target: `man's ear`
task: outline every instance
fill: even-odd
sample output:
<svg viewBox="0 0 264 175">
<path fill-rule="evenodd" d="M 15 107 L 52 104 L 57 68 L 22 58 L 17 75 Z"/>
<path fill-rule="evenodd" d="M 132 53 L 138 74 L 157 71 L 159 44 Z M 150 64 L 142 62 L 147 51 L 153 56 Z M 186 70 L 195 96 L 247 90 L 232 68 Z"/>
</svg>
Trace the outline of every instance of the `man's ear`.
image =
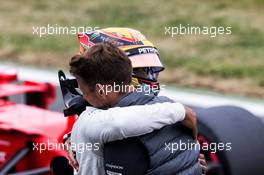
<svg viewBox="0 0 264 175">
<path fill-rule="evenodd" d="M 105 94 L 105 90 L 104 85 L 103 85 L 99 83 L 97 83 L 95 89 L 95 90 L 97 94 L 97 95 L 102 96 L 106 95 Z"/>
</svg>

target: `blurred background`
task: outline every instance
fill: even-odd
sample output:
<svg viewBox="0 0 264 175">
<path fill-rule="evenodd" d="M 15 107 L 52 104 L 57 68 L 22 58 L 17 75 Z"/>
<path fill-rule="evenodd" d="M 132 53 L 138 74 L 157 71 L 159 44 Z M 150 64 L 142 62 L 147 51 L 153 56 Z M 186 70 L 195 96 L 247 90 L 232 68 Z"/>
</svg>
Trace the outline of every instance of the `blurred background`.
<svg viewBox="0 0 264 175">
<path fill-rule="evenodd" d="M 144 1 L 140 0 L 129 1 L 125 0 L 117 0 L 113 1 L 101 0 L 92 1 L 86 0 L 71 1 L 67 0 L 25 0 L 21 1 L 15 0 L 2 0 L 0 4 L 0 64 L 13 63 L 21 65 L 55 70 L 61 68 L 67 70 L 69 59 L 80 50 L 76 35 L 46 35 L 41 37 L 33 34 L 33 27 L 52 25 L 73 27 L 86 26 L 103 28 L 108 27 L 130 27 L 141 31 L 160 51 L 162 61 L 167 69 L 160 76 L 161 81 L 170 85 L 183 88 L 191 88 L 216 91 L 221 93 L 258 98 L 264 98 L 264 15 L 263 11 L 264 5 L 264 0 L 236 0 L 232 1 L 226 0 L 219 1 L 203 0 L 189 0 L 185 1 L 175 0 L 148 0 Z M 178 35 L 174 37 L 165 34 L 165 27 L 181 25 L 196 26 L 215 26 L 232 27 L 232 35 L 218 35 L 214 38 L 207 35 Z"/>
</svg>

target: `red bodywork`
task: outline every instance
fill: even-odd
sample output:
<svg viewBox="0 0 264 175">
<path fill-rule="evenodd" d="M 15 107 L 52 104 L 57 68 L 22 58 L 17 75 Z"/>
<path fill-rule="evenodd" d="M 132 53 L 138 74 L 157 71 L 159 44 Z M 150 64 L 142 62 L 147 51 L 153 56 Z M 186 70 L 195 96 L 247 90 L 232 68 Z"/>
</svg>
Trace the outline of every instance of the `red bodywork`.
<svg viewBox="0 0 264 175">
<path fill-rule="evenodd" d="M 66 153 L 62 148 L 62 136 L 71 130 L 74 119 L 73 117 L 65 118 L 62 113 L 54 112 L 47 110 L 48 106 L 55 100 L 55 87 L 49 83 L 25 82 L 18 84 L 10 83 L 17 79 L 17 75 L 14 73 L 12 74 L 0 73 L 0 175 L 2 170 L 8 166 L 12 160 L 20 153 L 22 154 L 24 148 L 30 148 L 25 154 L 12 168 L 11 172 L 18 172 L 40 168 L 48 168 L 50 161 L 54 156 L 61 155 L 65 155 Z M 9 97 L 18 94 L 22 94 L 25 96 L 26 100 L 25 104 L 18 104 L 9 100 Z"/>
</svg>

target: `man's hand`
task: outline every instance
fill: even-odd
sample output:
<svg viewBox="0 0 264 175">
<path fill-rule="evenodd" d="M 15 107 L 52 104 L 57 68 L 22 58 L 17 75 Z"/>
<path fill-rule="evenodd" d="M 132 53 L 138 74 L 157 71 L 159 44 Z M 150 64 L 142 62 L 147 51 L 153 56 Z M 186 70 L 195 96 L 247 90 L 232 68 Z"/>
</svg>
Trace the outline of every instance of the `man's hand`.
<svg viewBox="0 0 264 175">
<path fill-rule="evenodd" d="M 202 175 L 205 175 L 207 170 L 207 163 L 204 155 L 202 154 L 200 154 L 199 157 L 199 161 L 202 171 Z"/>
<path fill-rule="evenodd" d="M 66 147 L 68 157 L 70 165 L 78 172 L 79 168 L 79 165 L 75 157 L 76 156 L 72 149 L 71 148 L 70 143 L 71 145 L 70 140 L 70 138 L 67 138 L 64 143 Z"/>
<path fill-rule="evenodd" d="M 191 129 L 193 134 L 194 139 L 197 139 L 198 130 L 197 127 L 197 120 L 196 115 L 192 110 L 191 108 L 185 106 L 186 114 L 185 113 L 185 118 L 182 122 L 182 124 Z"/>
</svg>

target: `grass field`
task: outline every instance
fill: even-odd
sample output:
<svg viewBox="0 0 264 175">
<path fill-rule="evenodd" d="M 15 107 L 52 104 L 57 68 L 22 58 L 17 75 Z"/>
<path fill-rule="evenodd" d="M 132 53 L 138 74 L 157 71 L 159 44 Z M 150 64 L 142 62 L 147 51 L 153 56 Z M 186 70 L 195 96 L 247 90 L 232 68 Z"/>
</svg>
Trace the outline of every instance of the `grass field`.
<svg viewBox="0 0 264 175">
<path fill-rule="evenodd" d="M 48 26 L 46 24 L 64 26 L 87 26 L 104 28 L 113 26 L 120 27 L 131 27 L 141 31 L 160 49 L 162 61 L 167 69 L 161 75 L 162 82 L 170 83 L 178 86 L 211 89 L 218 91 L 260 97 L 264 97 L 264 15 L 263 11 L 264 5 L 264 0 L 237 0 L 231 1 L 189 0 L 185 1 L 175 0 L 148 0 L 144 1 L 136 0 L 132 1 L 124 0 L 107 1 L 99 0 L 95 1 L 45 0 L 25 0 L 21 1 L 15 0 L 3 0 L 0 5 L 0 60 L 11 61 L 18 63 L 57 68 L 62 67 L 66 69 L 69 58 L 79 51 L 76 35 L 49 35 L 41 37 L 33 34 L 33 26 Z M 196 26 L 232 26 L 232 35 L 220 35 L 213 38 L 207 35 L 178 35 L 174 37 L 165 34 L 165 27 L 181 25 Z"/>
</svg>

